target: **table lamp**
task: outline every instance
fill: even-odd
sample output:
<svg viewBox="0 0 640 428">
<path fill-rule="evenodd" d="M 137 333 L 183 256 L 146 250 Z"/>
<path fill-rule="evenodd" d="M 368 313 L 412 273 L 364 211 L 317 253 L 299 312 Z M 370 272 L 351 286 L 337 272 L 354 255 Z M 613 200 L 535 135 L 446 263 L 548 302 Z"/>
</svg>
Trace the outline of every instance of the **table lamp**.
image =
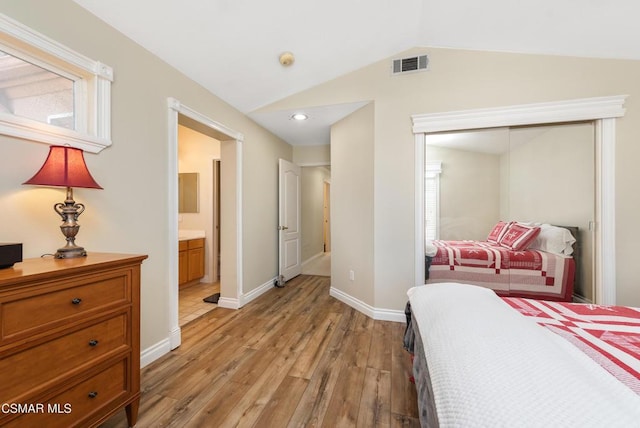
<svg viewBox="0 0 640 428">
<path fill-rule="evenodd" d="M 75 238 L 79 230 L 80 226 L 77 222 L 78 217 L 84 212 L 86 206 L 73 200 L 73 187 L 103 189 L 92 177 L 86 166 L 82 150 L 66 146 L 51 146 L 48 156 L 41 168 L 32 178 L 22 184 L 62 187 L 66 187 L 66 200 L 62 203 L 55 203 L 54 208 L 55 212 L 59 214 L 62 219 L 61 230 L 67 241 L 65 246 L 57 250 L 54 258 L 73 258 L 86 256 L 85 248 L 75 245 Z"/>
</svg>

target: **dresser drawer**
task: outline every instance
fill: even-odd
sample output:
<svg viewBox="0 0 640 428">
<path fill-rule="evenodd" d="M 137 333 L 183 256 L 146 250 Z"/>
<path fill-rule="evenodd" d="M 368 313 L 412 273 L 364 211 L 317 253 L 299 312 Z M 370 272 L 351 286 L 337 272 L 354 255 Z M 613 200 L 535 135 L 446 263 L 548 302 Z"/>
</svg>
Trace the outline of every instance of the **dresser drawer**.
<svg viewBox="0 0 640 428">
<path fill-rule="evenodd" d="M 94 413 L 101 410 L 107 405 L 115 400 L 121 399 L 129 393 L 126 381 L 126 360 L 123 360 L 114 365 L 43 403 L 36 403 L 28 410 L 33 410 L 28 414 L 24 414 L 3 426 L 10 427 L 44 427 L 48 428 L 57 427 L 67 428 L 77 426 L 87 426 L 88 422 L 95 418 Z"/>
<path fill-rule="evenodd" d="M 126 352 L 129 348 L 127 329 L 128 314 L 124 313 L 114 317 L 14 354 L 6 356 L 0 355 L 0 373 L 2 373 L 2 384 L 0 388 L 0 403 L 11 402 L 25 393 L 72 372 L 88 368 L 95 364 L 100 357 L 119 351 Z"/>
<path fill-rule="evenodd" d="M 131 278 L 127 271 L 116 271 L 108 276 L 91 276 L 71 281 L 61 284 L 52 290 L 46 287 L 47 292 L 41 294 L 17 295 L 11 300 L 3 301 L 0 313 L 1 323 L 2 340 L 9 338 L 39 327 L 50 327 L 53 323 L 61 324 L 70 318 L 79 317 L 90 311 L 95 311 L 108 306 L 126 305 L 131 301 Z"/>
</svg>

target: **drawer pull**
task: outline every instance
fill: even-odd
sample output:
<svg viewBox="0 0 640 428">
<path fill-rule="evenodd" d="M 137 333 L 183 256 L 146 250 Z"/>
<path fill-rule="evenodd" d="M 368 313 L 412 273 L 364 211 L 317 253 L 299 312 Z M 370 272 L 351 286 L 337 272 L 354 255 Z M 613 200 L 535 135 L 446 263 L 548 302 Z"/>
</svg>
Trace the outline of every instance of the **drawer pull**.
<svg viewBox="0 0 640 428">
<path fill-rule="evenodd" d="M 89 344 L 89 346 L 93 347 L 97 346 L 99 342 L 97 341 L 99 340 L 92 339 L 94 340 L 90 340 L 88 344 Z"/>
<path fill-rule="evenodd" d="M 89 391 L 88 397 L 91 398 L 95 398 L 98 394 L 98 392 L 96 391 L 91 391 L 90 393 Z"/>
<path fill-rule="evenodd" d="M 76 298 L 72 299 L 71 303 L 75 305 L 79 305 L 82 301 L 83 300 L 79 298 Z"/>
</svg>

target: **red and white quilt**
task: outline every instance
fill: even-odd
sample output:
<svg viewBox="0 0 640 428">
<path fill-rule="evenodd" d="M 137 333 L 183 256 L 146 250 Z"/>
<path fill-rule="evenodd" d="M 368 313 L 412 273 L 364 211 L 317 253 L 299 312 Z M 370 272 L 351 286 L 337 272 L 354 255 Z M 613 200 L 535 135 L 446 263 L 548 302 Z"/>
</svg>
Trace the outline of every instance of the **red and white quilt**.
<svg viewBox="0 0 640 428">
<path fill-rule="evenodd" d="M 593 314 L 585 307 L 575 309 L 554 304 L 541 307 L 534 301 L 504 300 L 487 288 L 457 283 L 441 283 L 411 288 L 407 293 L 411 304 L 412 320 L 422 342 L 423 353 L 415 355 L 415 360 L 426 360 L 429 394 L 433 399 L 420 409 L 435 409 L 439 426 L 458 427 L 622 427 L 638 427 L 640 420 L 640 395 L 632 389 L 637 381 L 637 343 L 625 328 L 637 331 L 637 315 L 631 318 L 626 314 L 610 316 L 608 309 L 592 308 Z M 607 353 L 614 354 L 621 363 L 618 375 L 622 382 L 570 342 L 539 325 L 510 306 L 509 301 L 521 310 L 564 332 L 571 340 L 584 341 L 589 348 L 594 341 Z M 611 335 L 616 338 L 607 343 L 601 337 Z M 615 326 L 603 329 L 600 324 Z M 415 382 L 423 382 L 418 375 Z M 628 351 L 617 352 L 620 347 Z"/>
<path fill-rule="evenodd" d="M 523 315 L 532 318 L 538 323 L 567 340 L 591 358 L 621 382 L 640 396 L 640 309 L 629 307 L 542 301 L 520 298 L 504 297 L 503 300 Z"/>
<path fill-rule="evenodd" d="M 520 251 L 510 250 L 497 244 L 484 241 L 450 241 L 434 240 L 433 245 L 438 249 L 431 261 L 428 283 L 449 282 L 457 282 L 477 285 L 492 289 L 502 296 L 532 297 L 553 300 L 570 301 L 573 291 L 575 264 L 572 258 L 537 250 L 524 250 Z"/>
</svg>

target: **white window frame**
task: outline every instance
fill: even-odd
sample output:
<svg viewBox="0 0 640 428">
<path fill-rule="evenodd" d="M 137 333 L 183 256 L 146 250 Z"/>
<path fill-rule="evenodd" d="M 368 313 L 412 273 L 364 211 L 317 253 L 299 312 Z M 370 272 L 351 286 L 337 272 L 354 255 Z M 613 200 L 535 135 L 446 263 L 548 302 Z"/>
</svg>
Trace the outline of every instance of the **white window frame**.
<svg viewBox="0 0 640 428">
<path fill-rule="evenodd" d="M 435 219 L 432 220 L 435 222 L 435 235 L 432 239 L 439 239 L 440 223 L 440 175 L 442 172 L 442 161 L 429 161 L 426 163 L 425 178 L 425 239 L 427 240 L 431 239 L 427 236 L 428 232 L 426 215 L 427 209 L 427 205 L 428 200 L 427 193 L 428 190 L 427 181 L 433 180 L 435 184 L 435 193 L 434 197 L 435 201 Z"/>
<path fill-rule="evenodd" d="M 76 129 L 72 130 L 56 126 L 6 113 L 0 113 L 0 134 L 52 145 L 69 145 L 95 154 L 111 145 L 111 83 L 113 79 L 113 72 L 112 68 L 100 62 L 92 60 L 0 13 L 0 49 L 16 57 L 35 64 L 45 69 L 69 78 L 74 81 L 74 110 Z"/>
</svg>

